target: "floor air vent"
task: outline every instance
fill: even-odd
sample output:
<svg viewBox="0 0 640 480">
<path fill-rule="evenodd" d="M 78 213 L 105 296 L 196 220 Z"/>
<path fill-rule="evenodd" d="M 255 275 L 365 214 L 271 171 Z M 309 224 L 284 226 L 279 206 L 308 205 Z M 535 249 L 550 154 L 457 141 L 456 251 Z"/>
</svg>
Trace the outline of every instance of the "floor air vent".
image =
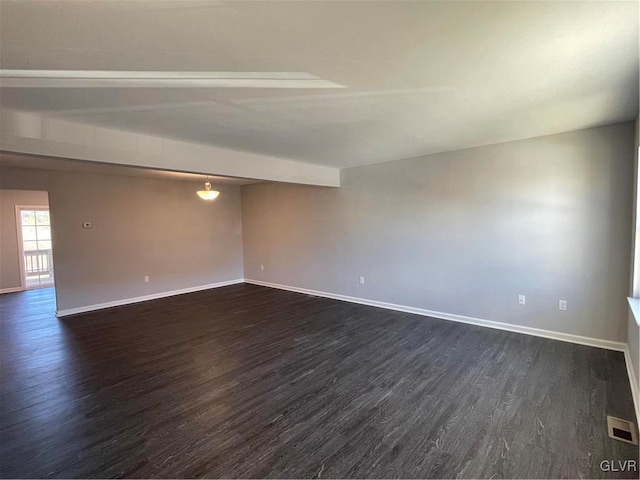
<svg viewBox="0 0 640 480">
<path fill-rule="evenodd" d="M 635 445 L 637 445 L 638 441 L 636 433 L 635 426 L 632 422 L 614 417 L 610 416 L 607 416 L 607 428 L 609 437 L 617 440 Z"/>
</svg>

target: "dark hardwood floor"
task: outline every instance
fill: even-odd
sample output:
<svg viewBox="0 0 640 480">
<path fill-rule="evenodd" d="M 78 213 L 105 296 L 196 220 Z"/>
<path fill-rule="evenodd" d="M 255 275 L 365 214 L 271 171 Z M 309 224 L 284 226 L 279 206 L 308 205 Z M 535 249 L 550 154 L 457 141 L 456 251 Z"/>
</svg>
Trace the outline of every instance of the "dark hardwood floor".
<svg viewBox="0 0 640 480">
<path fill-rule="evenodd" d="M 250 285 L 237 285 L 60 319 L 54 317 L 53 289 L 0 295 L 1 333 L 1 402 L 0 473 L 2 477 L 265 477 L 298 478 L 379 477 L 638 478 L 637 472 L 602 472 L 601 460 L 638 460 L 638 448 L 606 437 L 606 414 L 634 420 L 632 399 L 622 353 L 461 324 Z"/>
</svg>

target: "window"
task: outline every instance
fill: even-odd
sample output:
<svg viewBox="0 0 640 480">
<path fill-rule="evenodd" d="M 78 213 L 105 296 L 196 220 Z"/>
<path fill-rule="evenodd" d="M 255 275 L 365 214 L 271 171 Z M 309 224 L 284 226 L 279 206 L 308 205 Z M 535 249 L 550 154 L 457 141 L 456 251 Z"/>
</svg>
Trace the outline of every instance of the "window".
<svg viewBox="0 0 640 480">
<path fill-rule="evenodd" d="M 23 288 L 31 288 L 43 286 L 52 286 L 54 282 L 50 214 L 47 207 L 17 207 L 19 223 L 19 244 L 23 283 Z"/>
</svg>

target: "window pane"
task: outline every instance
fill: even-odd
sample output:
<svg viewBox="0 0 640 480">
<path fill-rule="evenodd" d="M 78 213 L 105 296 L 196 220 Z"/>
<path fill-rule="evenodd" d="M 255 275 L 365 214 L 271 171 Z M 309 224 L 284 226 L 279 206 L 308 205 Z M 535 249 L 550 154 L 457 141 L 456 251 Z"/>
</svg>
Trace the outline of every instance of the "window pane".
<svg viewBox="0 0 640 480">
<path fill-rule="evenodd" d="M 37 239 L 40 240 L 51 240 L 51 230 L 49 226 L 37 226 Z"/>
<path fill-rule="evenodd" d="M 21 211 L 21 221 L 22 225 L 35 225 L 35 212 L 33 211 Z"/>
<path fill-rule="evenodd" d="M 25 241 L 23 244 L 24 251 L 35 250 L 37 249 L 37 245 L 35 241 Z"/>
<path fill-rule="evenodd" d="M 36 240 L 36 227 L 32 226 L 23 226 L 22 231 L 23 240 L 26 241 Z"/>
<path fill-rule="evenodd" d="M 37 242 L 38 248 L 38 250 L 49 250 L 52 248 L 51 245 L 51 241 L 49 240 L 47 241 L 39 241 Z"/>
<path fill-rule="evenodd" d="M 49 211 L 36 211 L 36 223 L 39 225 L 48 225 L 50 224 L 50 220 Z"/>
</svg>

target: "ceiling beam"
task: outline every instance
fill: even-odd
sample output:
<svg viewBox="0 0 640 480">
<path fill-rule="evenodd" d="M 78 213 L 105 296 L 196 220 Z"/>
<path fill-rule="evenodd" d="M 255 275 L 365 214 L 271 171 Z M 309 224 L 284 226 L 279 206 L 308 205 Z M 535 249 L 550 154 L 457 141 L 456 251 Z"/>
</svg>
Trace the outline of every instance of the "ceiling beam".
<svg viewBox="0 0 640 480">
<path fill-rule="evenodd" d="M 189 71 L 110 71 L 88 70 L 32 70 L 4 69 L 0 72 L 0 82 L 3 88 L 127 88 L 135 87 L 142 88 L 264 88 L 308 89 L 345 88 L 344 86 L 304 72 L 217 72 Z"/>
<path fill-rule="evenodd" d="M 0 150 L 7 152 L 55 157 L 148 168 L 245 178 L 266 181 L 334 187 L 340 187 L 340 169 L 305 163 L 292 160 L 198 144 L 96 126 L 4 108 L 1 112 L 0 135 Z"/>
</svg>

